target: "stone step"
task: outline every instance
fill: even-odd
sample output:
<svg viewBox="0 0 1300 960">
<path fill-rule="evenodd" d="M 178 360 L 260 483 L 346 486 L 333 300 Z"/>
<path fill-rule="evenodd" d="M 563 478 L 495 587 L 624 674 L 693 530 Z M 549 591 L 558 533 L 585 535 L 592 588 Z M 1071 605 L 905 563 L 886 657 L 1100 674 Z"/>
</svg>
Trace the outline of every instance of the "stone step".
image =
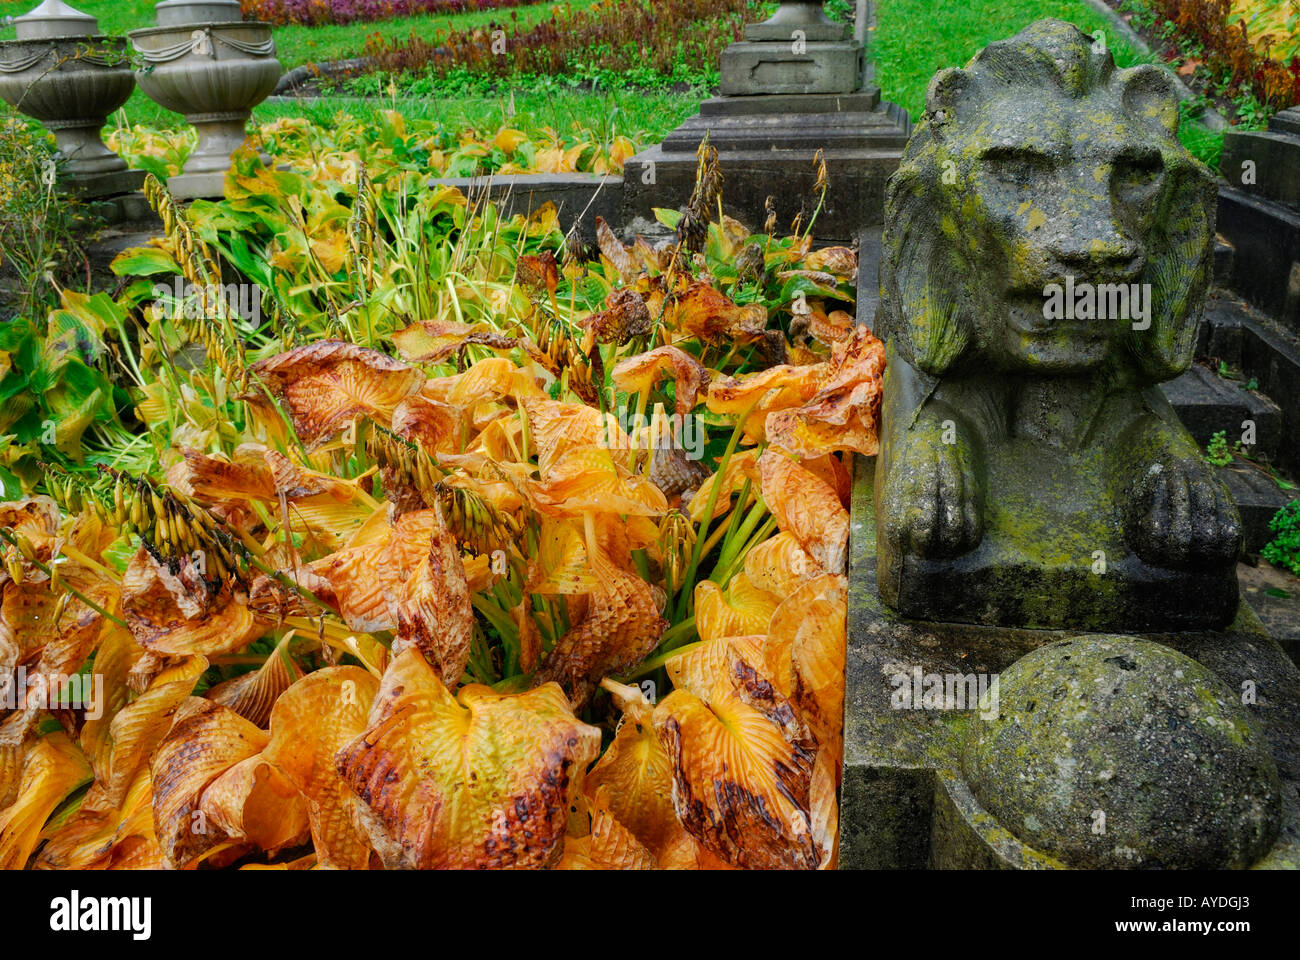
<svg viewBox="0 0 1300 960">
<path fill-rule="evenodd" d="M 1244 382 L 1226 380 L 1208 367 L 1197 363 L 1181 376 L 1162 385 L 1163 391 L 1198 444 L 1205 447 L 1216 432 L 1223 431 L 1230 450 L 1248 428 L 1245 424 L 1254 423 L 1255 442 L 1252 455 L 1261 456 L 1272 462 L 1277 453 L 1281 434 L 1281 411 L 1277 404 L 1256 392 L 1245 388 Z"/>
<path fill-rule="evenodd" d="M 1298 491 L 1285 491 L 1263 470 L 1248 463 L 1237 461 L 1219 469 L 1220 478 L 1225 482 L 1237 505 L 1242 518 L 1244 551 L 1250 557 L 1257 557 L 1262 547 L 1273 539 L 1274 535 L 1268 525 L 1278 511 L 1300 495 Z"/>
<path fill-rule="evenodd" d="M 1242 563 L 1238 567 L 1238 578 L 1244 597 L 1251 608 L 1259 618 L 1272 638 L 1277 641 L 1293 662 L 1300 662 L 1300 588 L 1300 580 L 1285 571 L 1265 563 L 1254 566 Z"/>
<path fill-rule="evenodd" d="M 1219 358 L 1241 371 L 1242 375 L 1257 380 L 1259 392 L 1277 403 L 1280 410 L 1281 426 L 1272 462 L 1294 477 L 1300 474 L 1300 334 L 1249 306 L 1231 291 L 1216 288 L 1208 299 L 1197 347 L 1198 354 Z"/>
</svg>

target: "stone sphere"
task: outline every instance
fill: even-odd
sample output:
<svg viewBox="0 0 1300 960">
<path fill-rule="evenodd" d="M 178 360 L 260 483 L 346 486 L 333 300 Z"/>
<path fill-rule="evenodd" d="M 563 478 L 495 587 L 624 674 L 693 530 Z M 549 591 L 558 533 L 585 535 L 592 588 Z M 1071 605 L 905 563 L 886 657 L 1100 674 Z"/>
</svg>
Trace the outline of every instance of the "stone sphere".
<svg viewBox="0 0 1300 960">
<path fill-rule="evenodd" d="M 1126 636 L 1086 635 L 1048 644 L 1019 659 L 1000 675 L 996 719 L 973 717 L 963 745 L 962 768 L 973 793 L 999 824 L 1029 846 L 1076 868 L 1246 868 L 1271 849 L 1279 830 L 1282 786 L 1267 742 L 1233 690 L 1201 664 L 1159 643 Z"/>
</svg>

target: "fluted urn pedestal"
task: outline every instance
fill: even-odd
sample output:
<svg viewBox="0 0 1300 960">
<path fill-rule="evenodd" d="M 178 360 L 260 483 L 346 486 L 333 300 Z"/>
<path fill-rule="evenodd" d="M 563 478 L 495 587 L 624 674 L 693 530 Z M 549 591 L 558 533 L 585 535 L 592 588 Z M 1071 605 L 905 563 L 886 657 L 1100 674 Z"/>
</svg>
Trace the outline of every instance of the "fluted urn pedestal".
<svg viewBox="0 0 1300 960">
<path fill-rule="evenodd" d="M 161 106 L 182 114 L 197 129 L 198 141 L 180 174 L 169 179 L 168 186 L 175 198 L 222 197 L 232 154 L 246 140 L 245 128 L 252 109 L 273 91 L 281 74 L 269 23 L 240 21 L 240 4 L 230 0 L 167 0 L 156 7 L 159 26 L 130 32 L 130 39 L 143 61 L 136 78 L 143 92 Z"/>
<path fill-rule="evenodd" d="M 125 38 L 99 35 L 97 20 L 64 5 L 58 0 L 48 0 L 16 22 L 18 39 L 0 43 L 0 98 L 21 112 L 40 121 L 55 137 L 61 158 L 60 185 L 65 191 L 87 198 L 103 198 L 137 191 L 143 182 L 144 172 L 129 170 L 125 161 L 106 147 L 100 136 L 108 115 L 123 105 L 130 96 L 135 83 L 128 57 Z"/>
</svg>

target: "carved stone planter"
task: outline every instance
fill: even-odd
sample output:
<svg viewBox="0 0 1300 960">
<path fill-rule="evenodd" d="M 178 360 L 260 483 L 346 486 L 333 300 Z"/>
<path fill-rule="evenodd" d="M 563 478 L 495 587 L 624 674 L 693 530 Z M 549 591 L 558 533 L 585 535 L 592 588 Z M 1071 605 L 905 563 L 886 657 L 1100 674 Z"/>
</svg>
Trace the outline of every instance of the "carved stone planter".
<svg viewBox="0 0 1300 960">
<path fill-rule="evenodd" d="M 214 1 L 197 3 L 169 0 L 156 6 L 160 26 L 130 32 L 131 42 L 144 61 L 136 76 L 142 91 L 161 106 L 185 115 L 198 132 L 198 142 L 180 175 L 170 178 L 168 186 L 178 199 L 222 195 L 232 153 L 245 141 L 245 127 L 253 107 L 272 93 L 281 74 L 268 22 L 240 22 L 239 3 Z"/>
<path fill-rule="evenodd" d="M 127 55 L 125 38 L 99 35 L 97 21 L 55 0 L 50 0 L 17 21 L 18 39 L 0 43 L 0 97 L 19 111 L 37 119 L 53 134 L 65 163 L 63 188 L 85 197 L 103 197 L 137 190 L 144 175 L 127 169 L 127 163 L 104 145 L 100 135 L 107 116 L 123 105 L 133 92 L 134 80 Z"/>
</svg>

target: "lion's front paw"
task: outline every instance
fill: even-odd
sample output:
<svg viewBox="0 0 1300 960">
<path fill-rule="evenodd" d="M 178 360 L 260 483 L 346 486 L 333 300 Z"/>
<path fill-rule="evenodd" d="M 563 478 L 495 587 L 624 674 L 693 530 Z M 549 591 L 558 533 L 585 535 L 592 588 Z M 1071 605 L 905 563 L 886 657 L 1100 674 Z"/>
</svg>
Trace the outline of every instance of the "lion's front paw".
<svg viewBox="0 0 1300 960">
<path fill-rule="evenodd" d="M 886 490 L 886 528 L 892 540 L 903 550 L 922 557 L 952 557 L 968 552 L 980 543 L 983 535 L 982 496 L 969 451 L 963 444 L 918 443 L 893 465 Z"/>
<path fill-rule="evenodd" d="M 1168 568 L 1184 568 L 1205 564 L 1222 564 L 1234 561 L 1241 547 L 1242 535 L 1239 515 L 1228 491 L 1207 465 L 1195 460 L 1185 459 L 1157 463 L 1151 466 L 1138 484 L 1128 527 L 1128 539 L 1139 556 L 1148 563 Z"/>
</svg>

